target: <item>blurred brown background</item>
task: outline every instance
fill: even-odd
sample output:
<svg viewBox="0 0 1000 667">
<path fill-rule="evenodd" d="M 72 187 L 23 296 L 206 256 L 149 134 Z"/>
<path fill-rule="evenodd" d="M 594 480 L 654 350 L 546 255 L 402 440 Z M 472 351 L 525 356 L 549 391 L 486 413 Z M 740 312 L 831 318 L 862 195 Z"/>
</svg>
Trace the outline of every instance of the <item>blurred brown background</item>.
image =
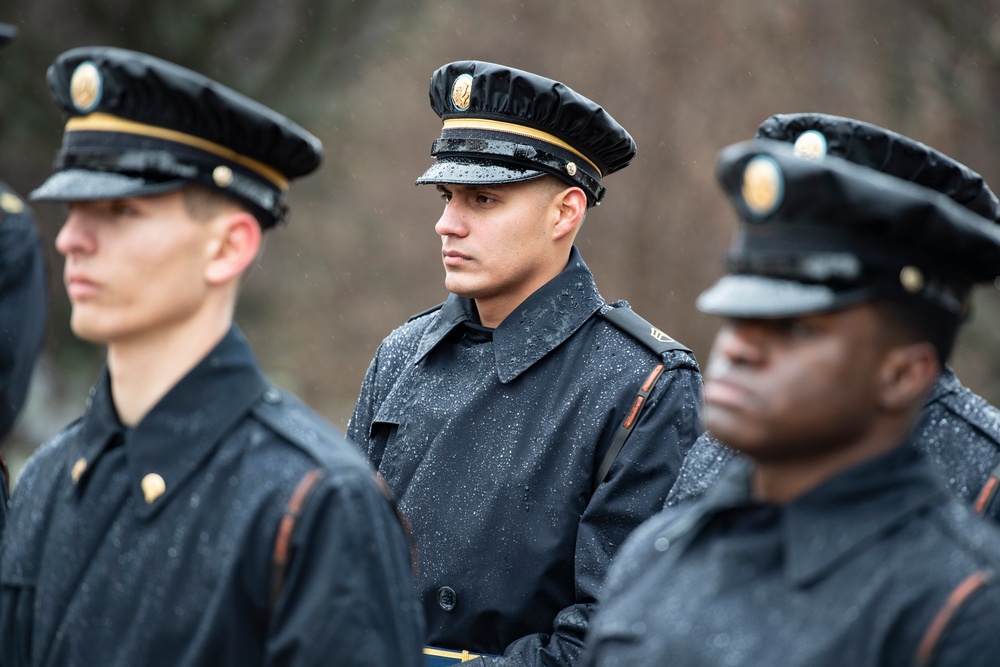
<svg viewBox="0 0 1000 667">
<path fill-rule="evenodd" d="M 715 279 L 736 219 L 713 182 L 714 155 L 725 144 L 749 138 L 759 122 L 775 112 L 818 111 L 856 117 L 906 133 L 966 163 L 1000 187 L 1000 0 L 714 0 L 39 0 L 4 0 L 0 20 L 19 26 L 22 36 L 0 53 L 0 175 L 25 195 L 46 177 L 60 139 L 62 122 L 47 94 L 43 72 L 58 52 L 78 45 L 105 44 L 147 51 L 212 76 L 290 116 L 323 139 L 328 154 L 322 170 L 292 187 L 290 226 L 270 235 L 267 250 L 245 289 L 238 317 L 273 380 L 305 399 L 341 428 L 346 425 L 364 372 L 381 338 L 409 316 L 444 299 L 438 238 L 432 229 L 442 206 L 434 190 L 412 186 L 430 160 L 429 149 L 441 126 L 427 103 L 427 83 L 434 68 L 456 59 L 492 60 L 559 79 L 602 104 L 637 139 L 639 155 L 629 168 L 606 179 L 609 193 L 604 205 L 591 213 L 577 241 L 607 300 L 626 298 L 646 318 L 692 347 L 704 363 L 717 323 L 693 308 L 694 297 Z M 41 204 L 35 210 L 48 246 L 52 278 L 49 335 L 28 408 L 6 446 L 21 457 L 83 410 L 86 391 L 103 363 L 102 350 L 77 342 L 67 328 L 68 306 L 61 282 L 61 261 L 51 247 L 64 210 Z M 964 382 L 995 403 L 1000 402 L 1000 300 L 994 288 L 979 291 L 975 318 L 964 334 L 954 364 Z"/>
</svg>

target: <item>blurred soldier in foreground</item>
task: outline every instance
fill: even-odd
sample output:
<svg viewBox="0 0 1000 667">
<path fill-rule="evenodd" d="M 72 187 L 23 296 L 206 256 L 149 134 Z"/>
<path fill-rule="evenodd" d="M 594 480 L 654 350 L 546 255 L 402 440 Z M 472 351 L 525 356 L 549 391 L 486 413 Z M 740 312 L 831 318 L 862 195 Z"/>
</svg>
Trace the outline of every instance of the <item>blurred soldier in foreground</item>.
<svg viewBox="0 0 1000 667">
<path fill-rule="evenodd" d="M 31 213 L 19 196 L 0 180 L 0 441 L 10 431 L 24 403 L 34 366 L 43 342 L 46 313 L 46 292 L 43 251 Z M 0 537 L 4 532 L 9 486 L 8 472 L 2 449 L 0 449 Z M 12 26 L 0 23 L 0 48 L 15 37 L 18 31 Z"/>
<path fill-rule="evenodd" d="M 348 430 L 393 489 L 412 524 L 421 564 L 418 580 L 432 646 L 505 656 L 486 661 L 496 665 L 572 665 L 578 657 L 593 606 L 611 558 L 628 533 L 661 507 L 683 456 L 698 435 L 700 376 L 692 353 L 632 312 L 624 302 L 606 304 L 573 241 L 588 209 L 604 199 L 601 177 L 625 167 L 636 152 L 633 140 L 600 106 L 553 80 L 503 66 L 473 61 L 448 64 L 434 73 L 430 85 L 431 106 L 445 124 L 431 151 L 437 160 L 416 182 L 436 185 L 445 209 L 437 224 L 449 298 L 441 305 L 412 318 L 383 341 L 368 371 Z M 447 658 L 448 651 L 431 650 L 431 657 Z"/>
<path fill-rule="evenodd" d="M 821 114 L 789 114 L 772 116 L 758 128 L 757 137 L 798 144 L 800 152 L 825 148 L 827 153 L 940 192 L 984 218 L 1000 222 L 1000 203 L 980 175 L 925 145 L 882 128 L 851 119 Z M 1000 523 L 1000 499 L 997 494 L 1000 477 L 1000 411 L 962 385 L 946 364 L 924 405 L 913 443 L 925 453 L 952 492 L 978 512 Z M 692 447 L 668 496 L 667 505 L 672 506 L 699 496 L 716 482 L 735 452 L 705 432 Z"/>
<path fill-rule="evenodd" d="M 1000 273 L 1000 226 L 934 189 L 803 146 L 808 141 L 820 147 L 824 139 L 815 133 L 800 144 L 800 157 L 789 143 L 761 140 L 731 146 L 720 155 L 717 176 L 743 221 L 727 263 L 728 274 L 697 300 L 701 311 L 724 316 L 705 374 L 706 426 L 721 442 L 744 454 L 696 504 L 665 510 L 631 536 L 613 565 L 588 642 L 586 665 L 817 665 L 995 665 L 1000 651 L 1000 534 L 995 525 L 975 516 L 951 494 L 911 437 L 920 411 L 951 351 L 974 282 L 992 282 Z M 913 173 L 938 167 L 935 154 L 909 152 L 910 144 L 888 145 L 884 164 L 908 161 Z"/>
<path fill-rule="evenodd" d="M 281 115 L 205 77 L 142 53 L 92 46 L 63 53 L 48 71 L 51 94 L 69 117 L 55 173 L 33 194 L 35 200 L 68 202 L 70 213 L 55 242 L 66 259 L 64 279 L 72 307 L 71 327 L 80 338 L 107 345 L 107 368 L 91 392 L 85 414 L 41 449 L 27 465 L 13 498 L 9 526 L 0 549 L 0 663 L 5 667 L 52 665 L 234 665 L 418 665 L 423 633 L 411 580 L 407 540 L 392 508 L 357 451 L 300 402 L 269 384 L 232 319 L 240 278 L 257 256 L 264 230 L 285 221 L 287 181 L 311 173 L 322 160 L 319 140 Z"/>
</svg>

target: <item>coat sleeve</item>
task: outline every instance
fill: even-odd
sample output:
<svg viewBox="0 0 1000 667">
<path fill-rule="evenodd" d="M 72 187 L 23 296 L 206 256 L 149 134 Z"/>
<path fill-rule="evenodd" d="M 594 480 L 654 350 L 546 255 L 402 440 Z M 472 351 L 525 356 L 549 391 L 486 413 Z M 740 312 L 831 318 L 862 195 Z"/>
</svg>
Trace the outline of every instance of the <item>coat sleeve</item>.
<svg viewBox="0 0 1000 667">
<path fill-rule="evenodd" d="M 644 411 L 604 482 L 596 488 L 580 521 L 576 544 L 574 571 L 577 603 L 561 611 L 556 617 L 551 635 L 536 634 L 521 638 L 510 645 L 502 657 L 484 661 L 497 667 L 565 665 L 575 665 L 582 652 L 590 618 L 594 612 L 611 560 L 628 535 L 644 521 L 661 510 L 685 454 L 697 438 L 701 430 L 700 407 L 701 377 L 691 358 L 681 353 L 673 353 L 674 365 L 669 366 L 657 384 Z M 599 455 L 594 463 L 595 471 L 601 462 Z M 607 443 L 598 453 L 602 455 Z"/>
<path fill-rule="evenodd" d="M 34 364 L 42 345 L 46 314 L 46 297 L 43 252 L 33 220 L 25 210 L 21 213 L 4 217 L 0 213 L 0 437 L 6 434 L 13 424 L 23 404 Z"/>
<path fill-rule="evenodd" d="M 358 469 L 327 473 L 308 498 L 292 534 L 289 568 L 270 623 L 264 664 L 269 666 L 304 667 L 335 665 L 342 667 L 421 667 L 423 660 L 421 652 L 425 634 L 422 612 L 412 580 L 408 541 L 390 503 L 367 474 Z"/>
</svg>

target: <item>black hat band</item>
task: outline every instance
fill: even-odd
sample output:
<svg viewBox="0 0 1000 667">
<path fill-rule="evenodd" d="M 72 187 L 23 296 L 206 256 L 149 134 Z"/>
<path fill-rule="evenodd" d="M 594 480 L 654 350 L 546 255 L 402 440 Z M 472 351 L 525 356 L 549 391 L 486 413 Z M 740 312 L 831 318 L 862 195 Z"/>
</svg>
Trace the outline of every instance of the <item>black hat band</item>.
<svg viewBox="0 0 1000 667">
<path fill-rule="evenodd" d="M 278 171 L 257 160 L 238 153 L 222 145 L 193 135 L 162 127 L 142 123 L 103 113 L 93 113 L 86 116 L 74 117 L 67 122 L 65 129 L 66 137 L 70 137 L 77 132 L 105 132 L 149 138 L 160 139 L 187 146 L 203 151 L 209 154 L 241 165 L 268 181 L 275 187 L 283 191 L 288 189 L 288 179 Z"/>
<path fill-rule="evenodd" d="M 752 224 L 747 226 L 726 260 L 726 273 L 757 275 L 809 284 L 823 284 L 836 291 L 869 289 L 872 294 L 902 294 L 925 300 L 953 314 L 964 316 L 968 310 L 968 300 L 972 283 L 971 279 L 942 271 L 932 260 L 921 258 L 911 249 L 903 252 L 895 251 L 883 243 L 843 230 L 805 226 L 778 225 L 766 226 Z"/>
<path fill-rule="evenodd" d="M 161 177 L 165 180 L 179 179 L 219 191 L 252 207 L 264 228 L 281 224 L 287 215 L 288 208 L 283 192 L 254 172 L 245 169 L 244 165 L 211 155 L 192 147 L 154 138 L 143 139 L 140 146 L 128 148 L 122 144 L 136 141 L 135 136 L 114 133 L 78 131 L 64 136 L 64 143 L 56 158 L 54 167 L 58 170 L 76 169 L 136 175 L 147 179 Z"/>
<path fill-rule="evenodd" d="M 441 138 L 433 141 L 431 155 L 437 157 L 459 157 L 471 154 L 530 170 L 540 168 L 565 181 L 570 182 L 582 188 L 596 205 L 604 199 L 605 189 L 596 179 L 581 168 L 574 169 L 571 176 L 567 168 L 571 161 L 531 145 L 494 139 L 468 138 Z"/>
<path fill-rule="evenodd" d="M 597 165 L 578 150 L 566 142 L 547 132 L 523 125 L 502 121 L 484 118 L 446 118 L 443 123 L 443 133 L 452 130 L 473 130 L 511 134 L 531 138 L 562 149 L 582 160 L 592 168 L 599 179 L 603 175 Z"/>
</svg>

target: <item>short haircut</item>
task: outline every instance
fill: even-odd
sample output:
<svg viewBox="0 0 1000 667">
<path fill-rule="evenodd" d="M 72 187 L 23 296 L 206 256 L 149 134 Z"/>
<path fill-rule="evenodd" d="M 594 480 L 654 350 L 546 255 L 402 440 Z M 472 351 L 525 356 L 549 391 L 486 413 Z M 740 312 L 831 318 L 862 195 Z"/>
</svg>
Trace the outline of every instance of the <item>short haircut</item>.
<svg viewBox="0 0 1000 667">
<path fill-rule="evenodd" d="M 928 342 L 936 349 L 941 365 L 946 364 L 953 350 L 962 321 L 957 315 L 938 308 L 930 307 L 925 302 L 914 299 L 890 298 L 880 298 L 872 303 L 880 315 L 896 334 L 908 342 Z"/>
<path fill-rule="evenodd" d="M 195 185 L 182 190 L 185 208 L 190 215 L 197 220 L 208 220 L 234 207 L 242 208 L 238 202 L 225 195 L 205 187 Z"/>
</svg>

